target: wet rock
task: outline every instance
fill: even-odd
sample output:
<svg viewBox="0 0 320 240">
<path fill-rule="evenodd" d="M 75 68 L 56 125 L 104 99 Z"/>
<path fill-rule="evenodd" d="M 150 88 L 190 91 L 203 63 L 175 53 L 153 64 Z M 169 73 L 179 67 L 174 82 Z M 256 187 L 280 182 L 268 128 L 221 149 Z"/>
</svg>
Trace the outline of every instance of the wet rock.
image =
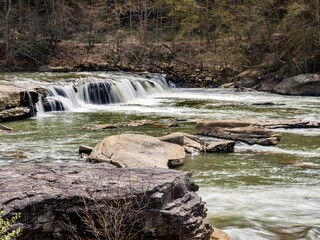
<svg viewBox="0 0 320 240">
<path fill-rule="evenodd" d="M 226 152 L 224 153 L 232 152 L 234 151 L 234 147 L 235 143 L 232 141 L 222 141 L 211 143 L 206 142 L 198 137 L 190 134 L 180 132 L 176 132 L 163 136 L 157 138 L 161 140 L 162 141 L 164 141 L 176 144 L 184 147 L 186 153 L 193 154 L 193 153 L 206 152 Z"/>
<path fill-rule="evenodd" d="M 123 126 L 131 127 L 135 127 L 148 126 L 148 125 L 152 126 L 156 124 L 156 122 L 152 120 L 136 120 L 138 121 L 134 121 L 127 123 L 129 124 L 127 124 Z"/>
<path fill-rule="evenodd" d="M 30 108 L 26 107 L 15 107 L 17 108 L 12 108 L 5 110 L 1 111 L 0 114 L 0 121 L 11 121 L 26 118 L 31 116 L 31 112 Z"/>
<path fill-rule="evenodd" d="M 1 124 L 0 125 L 0 130 L 7 131 L 13 131 L 13 129 Z"/>
<path fill-rule="evenodd" d="M 166 169 L 117 169 L 108 164 L 68 163 L 70 164 L 13 164 L 0 166 L 0 205 L 9 217 L 18 211 L 21 215 L 17 224 L 22 225 L 23 231 L 17 240 L 69 239 L 76 236 L 82 239 L 96 239 L 91 235 L 88 227 L 82 221 L 87 213 L 92 216 L 99 211 L 109 213 L 111 207 L 121 200 L 128 204 L 134 199 L 145 207 L 139 209 L 133 208 L 127 208 L 123 203 L 121 206 L 120 216 L 128 220 L 124 222 L 123 231 L 130 231 L 137 236 L 133 239 L 209 240 L 214 229 L 205 221 L 206 213 L 205 204 L 196 193 L 198 187 L 192 179 L 190 173 Z M 117 215 L 108 222 L 117 221 Z"/>
<path fill-rule="evenodd" d="M 28 156 L 26 152 L 19 150 L 15 150 L 1 151 L 0 149 L 0 155 L 6 158 L 23 159 L 29 158 L 28 157 Z"/>
<path fill-rule="evenodd" d="M 280 140 L 280 135 L 277 134 L 260 126 L 251 125 L 250 123 L 238 120 L 221 120 L 217 121 L 211 120 L 202 120 L 197 122 L 196 126 L 197 134 L 227 139 L 239 141 L 242 141 L 249 144 L 257 144 L 267 146 L 272 145 L 276 145 Z"/>
<path fill-rule="evenodd" d="M 288 78 L 287 78 L 282 81 L 274 88 L 274 92 L 282 94 L 291 95 L 297 95 L 316 96 L 320 96 L 320 74 L 302 74 L 294 77 Z"/>
<path fill-rule="evenodd" d="M 226 233 L 219 229 L 215 228 L 214 227 L 214 231 L 211 237 L 211 240 L 230 240 L 230 239 Z"/>
<path fill-rule="evenodd" d="M 82 157 L 83 154 L 90 155 L 94 148 L 89 146 L 81 145 L 79 148 L 79 155 L 81 155 Z"/>
<path fill-rule="evenodd" d="M 100 129 L 114 129 L 118 127 L 116 124 L 101 124 L 103 125 L 98 125 L 97 128 Z"/>
<path fill-rule="evenodd" d="M 38 93 L 30 86 L 17 86 L 10 82 L 4 81 L 0 81 L 0 121 L 11 121 L 33 116 L 36 114 L 35 105 L 38 101 Z"/>
<path fill-rule="evenodd" d="M 249 119 L 245 119 L 241 121 L 243 121 L 251 125 L 263 127 L 271 129 L 282 128 L 292 129 L 295 128 L 319 128 L 320 126 L 320 122 L 316 122 L 301 120 L 297 119 L 289 120 L 284 119 L 266 120 Z"/>
<path fill-rule="evenodd" d="M 179 132 L 174 132 L 176 133 L 172 133 L 164 136 L 158 137 L 159 140 L 167 142 L 176 144 L 182 146 L 184 145 L 184 134 Z"/>
<path fill-rule="evenodd" d="M 206 148 L 206 152 L 212 153 L 210 152 L 223 153 L 230 153 L 234 152 L 235 141 L 219 141 L 209 144 Z"/>
<path fill-rule="evenodd" d="M 89 156 L 89 160 L 95 162 L 107 162 L 118 167 L 125 168 L 168 168 L 168 161 L 175 160 L 183 161 L 185 157 L 185 153 L 183 147 L 168 142 L 164 142 L 154 137 L 136 134 L 122 134 L 108 137 L 104 139 L 97 145 Z"/>
<path fill-rule="evenodd" d="M 205 149 L 208 144 L 199 138 L 195 136 L 188 134 L 180 132 L 176 132 L 163 136 L 157 138 L 161 140 L 162 141 L 164 141 L 176 144 L 184 147 L 186 153 L 192 153 L 196 152 L 205 151 Z"/>
</svg>

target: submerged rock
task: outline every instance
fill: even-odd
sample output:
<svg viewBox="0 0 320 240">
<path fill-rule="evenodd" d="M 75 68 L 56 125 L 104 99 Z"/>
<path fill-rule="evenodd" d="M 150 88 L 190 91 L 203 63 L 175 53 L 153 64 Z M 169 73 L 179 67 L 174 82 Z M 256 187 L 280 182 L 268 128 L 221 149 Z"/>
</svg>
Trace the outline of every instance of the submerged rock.
<svg viewBox="0 0 320 240">
<path fill-rule="evenodd" d="M 7 131 L 13 131 L 13 129 L 6 126 L 2 124 L 0 124 L 0 130 Z"/>
<path fill-rule="evenodd" d="M 93 150 L 88 159 L 93 162 L 106 162 L 121 168 L 168 168 L 168 162 L 174 160 L 179 162 L 183 162 L 185 155 L 183 147 L 170 143 L 161 141 L 157 138 L 145 135 L 133 134 L 122 134 L 108 137 L 102 140 Z"/>
<path fill-rule="evenodd" d="M 104 217 L 108 217 L 109 231 L 117 230 L 115 224 L 124 219 L 122 228 L 123 233 L 135 235 L 133 239 L 161 239 L 184 240 L 209 240 L 213 230 L 211 226 L 205 222 L 206 212 L 205 204 L 195 192 L 199 189 L 192 179 L 190 173 L 166 169 L 117 169 L 108 164 L 88 164 L 82 163 L 70 164 L 13 164 L 0 166 L 0 205 L 9 217 L 18 212 L 21 216 L 18 220 L 18 224 L 22 226 L 23 231 L 17 240 L 69 239 L 76 236 L 82 239 L 95 239 L 89 226 L 83 221 L 90 215 L 91 219 L 99 221 Z"/>
<path fill-rule="evenodd" d="M 272 145 L 276 145 L 280 140 L 280 135 L 275 133 L 260 126 L 256 126 L 244 121 L 236 120 L 202 120 L 197 122 L 196 126 L 197 134 L 227 139 L 239 141 L 242 141 L 249 144 L 257 144 L 267 146 Z"/>
</svg>

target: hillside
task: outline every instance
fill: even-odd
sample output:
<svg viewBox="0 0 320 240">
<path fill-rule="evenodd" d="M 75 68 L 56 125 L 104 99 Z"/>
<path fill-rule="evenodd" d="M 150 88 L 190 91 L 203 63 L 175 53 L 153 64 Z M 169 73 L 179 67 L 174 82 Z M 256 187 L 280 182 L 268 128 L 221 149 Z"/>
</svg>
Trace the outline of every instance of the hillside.
<svg viewBox="0 0 320 240">
<path fill-rule="evenodd" d="M 73 67 L 77 70 L 114 70 L 153 71 L 166 73 L 169 77 L 176 78 L 196 86 L 213 86 L 232 81 L 242 71 L 250 69 L 250 74 L 257 78 L 266 75 L 270 78 L 288 77 L 303 73 L 314 73 L 320 71 L 320 1 L 298 0 L 283 1 L 277 0 L 264 1 L 260 0 L 182 0 L 176 1 L 166 0 L 94 1 L 65 1 L 61 0 L 17 1 L 6 0 L 1 3 L 0 17 L 4 20 L 0 22 L 1 37 L 0 42 L 0 70 L 5 71 L 17 71 L 38 70 L 39 66 L 66 66 Z"/>
</svg>

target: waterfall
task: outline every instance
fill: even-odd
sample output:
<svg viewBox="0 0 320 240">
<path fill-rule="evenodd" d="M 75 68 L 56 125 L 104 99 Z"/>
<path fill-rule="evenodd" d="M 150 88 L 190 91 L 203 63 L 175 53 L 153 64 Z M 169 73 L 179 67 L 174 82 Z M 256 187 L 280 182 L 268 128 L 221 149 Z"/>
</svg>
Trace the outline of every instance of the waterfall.
<svg viewBox="0 0 320 240">
<path fill-rule="evenodd" d="M 140 98 L 145 98 L 151 94 L 163 92 L 168 85 L 165 79 L 160 75 L 156 75 L 150 78 L 137 77 L 133 78 L 121 78 L 123 79 L 111 78 L 107 79 L 100 77 L 92 77 L 84 79 L 80 79 L 68 85 L 57 85 L 48 87 L 48 95 L 46 99 L 48 103 L 47 111 L 70 111 L 77 108 L 85 107 L 89 104 L 96 104 L 100 105 L 104 104 L 119 103 L 131 101 Z"/>
<path fill-rule="evenodd" d="M 36 106 L 37 114 L 41 114 L 40 115 L 44 113 L 45 111 L 44 105 L 43 102 L 43 98 L 41 94 L 38 94 L 38 103 L 37 101 Z"/>
<path fill-rule="evenodd" d="M 24 94 L 24 101 L 26 101 L 27 105 L 30 110 L 30 116 L 32 117 L 36 115 L 36 111 L 32 100 L 31 93 L 30 95 L 29 91 L 25 91 Z"/>
</svg>

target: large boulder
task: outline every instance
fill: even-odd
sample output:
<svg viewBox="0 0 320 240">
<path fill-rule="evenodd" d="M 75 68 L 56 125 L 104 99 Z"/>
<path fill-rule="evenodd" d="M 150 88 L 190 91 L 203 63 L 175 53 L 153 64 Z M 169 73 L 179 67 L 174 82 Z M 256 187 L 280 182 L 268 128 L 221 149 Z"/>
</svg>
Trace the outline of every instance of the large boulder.
<svg viewBox="0 0 320 240">
<path fill-rule="evenodd" d="M 102 230 L 103 239 L 114 239 L 111 234 L 115 232 L 124 236 L 133 235 L 132 240 L 143 239 L 203 240 L 209 240 L 214 229 L 205 221 L 206 213 L 205 203 L 196 193 L 198 187 L 193 180 L 190 173 L 166 169 L 117 169 L 108 164 L 69 163 L 65 164 L 27 164 L 9 164 L 0 166 L 0 210 L 4 210 L 8 217 L 20 212 L 18 222 L 22 227 L 23 231 L 18 240 L 31 239 L 35 240 L 52 239 L 97 239 L 90 228 L 92 221 L 97 224 L 95 230 Z M 103 226 L 108 226 L 108 230 L 99 227 L 99 221 L 107 220 Z"/>
<path fill-rule="evenodd" d="M 10 82 L 6 81 L 0 81 L 0 121 L 8 121 L 20 119 L 36 115 L 35 114 L 35 103 L 38 102 L 39 95 L 36 89 L 29 85 L 25 87 L 23 86 L 17 86 Z"/>
<path fill-rule="evenodd" d="M 20 106 L 21 102 L 21 96 L 24 91 L 23 89 L 12 85 L 8 85 L 0 84 L 0 111 L 11 108 L 14 108 Z"/>
<path fill-rule="evenodd" d="M 320 96 L 320 74 L 302 74 L 297 76 L 285 79 L 274 88 L 274 92 L 281 94 L 292 95 L 299 95 L 316 96 Z"/>
<path fill-rule="evenodd" d="M 257 144 L 266 146 L 271 145 L 276 145 L 280 140 L 280 135 L 277 134 L 271 131 L 259 126 L 252 125 L 248 122 L 237 120 L 199 120 L 196 125 L 197 134 L 216 137 L 219 138 L 234 140 L 238 141 L 242 141 L 249 144 Z"/>
<path fill-rule="evenodd" d="M 162 141 L 152 136 L 136 134 L 122 134 L 107 137 L 97 144 L 89 156 L 89 160 L 95 162 L 106 162 L 121 168 L 168 168 L 168 163 L 171 161 L 175 161 L 182 162 L 185 157 L 184 147 L 171 143 Z"/>
<path fill-rule="evenodd" d="M 21 119 L 32 116 L 30 108 L 26 107 L 14 107 L 16 108 L 5 109 L 7 110 L 0 111 L 0 121 L 11 121 Z"/>
</svg>

